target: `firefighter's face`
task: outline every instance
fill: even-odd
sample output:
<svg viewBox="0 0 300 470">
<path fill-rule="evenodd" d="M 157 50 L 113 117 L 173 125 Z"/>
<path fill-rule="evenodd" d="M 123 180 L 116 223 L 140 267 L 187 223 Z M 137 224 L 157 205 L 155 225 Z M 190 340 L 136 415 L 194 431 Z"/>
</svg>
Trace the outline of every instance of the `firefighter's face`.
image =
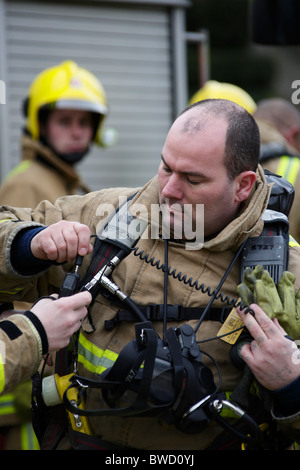
<svg viewBox="0 0 300 470">
<path fill-rule="evenodd" d="M 86 111 L 66 109 L 56 109 L 51 112 L 44 127 L 43 132 L 50 146 L 59 154 L 66 154 L 86 151 L 90 145 L 93 135 L 93 121 L 92 114 Z"/>
<path fill-rule="evenodd" d="M 179 117 L 172 126 L 167 137 L 162 151 L 161 162 L 158 172 L 159 192 L 160 203 L 166 207 L 171 226 L 175 224 L 176 207 L 181 207 L 184 215 L 184 204 L 191 204 L 193 224 L 204 223 L 204 237 L 208 238 L 217 233 L 236 217 L 241 200 L 247 197 L 249 193 L 241 193 L 241 180 L 240 175 L 231 181 L 228 176 L 227 170 L 224 164 L 224 158 L 227 124 L 222 118 L 217 118 L 199 121 L 199 117 L 191 110 Z M 196 204 L 204 204 L 204 221 L 196 218 Z"/>
</svg>

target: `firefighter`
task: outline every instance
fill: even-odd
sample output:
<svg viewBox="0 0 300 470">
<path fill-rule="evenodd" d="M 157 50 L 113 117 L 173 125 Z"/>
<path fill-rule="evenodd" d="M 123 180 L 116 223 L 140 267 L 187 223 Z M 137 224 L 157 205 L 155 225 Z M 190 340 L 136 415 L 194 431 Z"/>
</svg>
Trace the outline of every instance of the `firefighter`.
<svg viewBox="0 0 300 470">
<path fill-rule="evenodd" d="M 108 111 L 107 99 L 103 86 L 93 74 L 72 61 L 66 61 L 41 72 L 32 82 L 23 106 L 26 120 L 21 142 L 22 148 L 22 160 L 8 175 L 0 188 L 0 197 L 1 203 L 19 207 L 35 207 L 41 200 L 48 200 L 54 202 L 58 197 L 70 194 L 86 193 L 90 190 L 82 181 L 74 166 L 88 154 L 94 142 L 102 146 L 103 123 Z M 15 402 L 22 402 L 22 406 L 17 407 L 21 412 L 21 416 L 14 412 L 15 408 L 8 406 L 6 398 L 11 402 L 11 397 L 1 396 L 2 404 L 0 415 L 0 428 L 4 429 L 17 422 L 27 420 L 30 415 L 30 399 L 31 381 L 26 384 L 19 385 L 15 392 Z M 31 307 L 29 303 L 15 302 L 14 307 L 18 310 L 25 310 Z M 26 428 L 27 442 L 35 440 L 29 422 Z M 18 435 L 13 441 L 18 443 L 20 440 Z M 12 444 L 17 449 L 20 444 Z M 18 434 L 15 427 L 13 433 Z M 26 404 L 25 396 L 29 397 Z"/>
<path fill-rule="evenodd" d="M 218 99 L 218 98 L 230 100 L 238 104 L 243 107 L 251 114 L 256 110 L 256 103 L 252 98 L 246 91 L 234 84 L 224 82 L 220 82 L 216 80 L 209 80 L 190 98 L 189 104 L 192 104 L 196 102 L 201 100 L 213 98 Z"/>
<path fill-rule="evenodd" d="M 40 201 L 45 199 L 54 202 L 58 197 L 69 194 L 84 193 L 88 192 L 88 188 L 81 180 L 74 166 L 87 155 L 93 143 L 101 144 L 103 122 L 108 112 L 108 107 L 105 92 L 99 80 L 87 70 L 80 67 L 73 61 L 66 61 L 43 71 L 33 80 L 24 103 L 24 113 L 26 117 L 26 122 L 22 137 L 22 157 L 21 161 L 6 178 L 0 189 L 0 199 L 2 203 L 20 207 L 35 207 Z"/>
<path fill-rule="evenodd" d="M 295 187 L 295 199 L 289 217 L 291 235 L 298 241 L 300 240 L 300 154 L 300 116 L 299 112 L 295 106 L 287 100 L 280 98 L 268 98 L 257 103 L 257 108 L 253 114 L 259 126 L 261 139 L 261 153 L 260 160 L 261 164 L 264 168 L 280 175 L 289 181 Z"/>
<path fill-rule="evenodd" d="M 83 196 L 60 198 L 53 207 L 50 203 L 42 203 L 34 210 L 2 208 L 0 234 L 6 256 L 1 261 L 3 290 L 0 295 L 4 302 L 12 298 L 7 292 L 18 289 L 18 296 L 25 299 L 31 295 L 47 295 L 50 290 L 59 290 L 77 254 L 84 257 L 80 273 L 85 274 L 91 262 L 90 234 L 94 235 L 107 224 L 107 210 L 120 206 L 120 201 L 133 196 L 130 207 L 141 222 L 147 222 L 147 228 L 138 242 L 139 251 L 150 255 L 153 263 L 147 262 L 132 252 L 113 270 L 112 281 L 135 303 L 151 313 L 151 307 L 157 307 L 152 318 L 154 327 L 161 338 L 163 333 L 163 317 L 159 317 L 160 307 L 177 306 L 170 322 L 176 327 L 187 323 L 194 328 L 210 299 L 206 291 L 194 288 L 189 279 L 214 291 L 223 278 L 222 291 L 231 297 L 236 297 L 240 276 L 240 263 L 231 265 L 233 258 L 248 237 L 259 236 L 264 226 L 262 217 L 268 204 L 271 189 L 258 162 L 260 142 L 258 129 L 254 119 L 245 109 L 227 100 L 210 100 L 199 102 L 181 113 L 172 126 L 166 138 L 157 175 L 142 188 L 111 188 Z M 254 306 L 255 316 L 245 320 L 255 340 L 252 350 L 246 345 L 244 358 L 266 390 L 268 401 L 254 391 L 260 390 L 257 381 L 251 379 L 246 388 L 249 392 L 247 409 L 250 414 L 263 412 L 262 420 L 267 416 L 272 430 L 278 427 L 293 439 L 299 434 L 299 364 L 291 362 L 294 342 L 287 338 L 281 326 Z M 111 415 L 87 417 L 94 437 L 101 439 L 99 448 L 146 449 L 186 450 L 209 449 L 222 433 L 222 428 L 212 420 L 202 433 L 183 432 L 164 415 L 160 416 L 155 413 L 142 417 L 134 409 L 134 416 L 117 416 L 118 405 Z M 118 317 L 125 306 L 105 292 L 97 295 L 88 315 L 83 322 L 78 341 L 78 374 L 92 380 L 113 365 L 121 352 L 135 337 L 135 323 L 140 319 Z M 243 371 L 232 362 L 230 343 L 216 338 L 221 326 L 224 301 L 218 296 L 213 304 L 217 311 L 209 314 L 202 323 L 196 335 L 197 341 L 202 341 L 203 362 L 211 368 L 210 356 L 219 366 L 222 377 L 221 385 L 223 392 L 236 390 L 243 376 Z M 174 236 L 176 211 L 183 226 L 189 219 L 193 226 L 202 221 L 204 225 L 204 239 L 202 245 L 187 250 L 185 237 Z M 170 229 L 170 240 L 152 236 L 152 210 L 159 204 L 163 205 Z M 292 296 L 290 306 L 296 302 L 294 290 L 300 288 L 299 247 L 294 243 L 290 246 L 288 267 L 296 279 L 289 292 Z M 89 411 L 108 408 L 99 388 L 87 391 L 86 406 Z M 155 268 L 166 261 L 170 267 L 169 274 L 174 269 L 182 274 L 182 279 L 167 275 L 167 270 Z M 295 338 L 300 338 L 298 305 L 297 312 L 293 317 Z M 187 216 L 178 210 L 186 205 L 192 205 L 191 220 Z M 200 222 L 196 217 L 198 204 L 204 204 L 204 219 L 200 216 Z M 160 401 L 164 395 L 163 386 L 156 397 Z M 285 320 L 289 318 L 290 310 L 281 315 Z M 273 403 L 273 409 L 268 408 L 269 398 Z M 271 444 L 279 442 L 276 434 Z M 76 440 L 69 429 L 68 436 Z M 65 443 L 61 442 L 57 448 L 62 448 Z M 83 443 L 82 433 L 78 442 Z M 78 221 L 74 228 L 74 218 Z"/>
<path fill-rule="evenodd" d="M 210 98 L 221 98 L 233 101 L 242 106 L 252 114 L 257 121 L 259 127 L 261 143 L 261 147 L 260 164 L 266 169 L 278 174 L 288 180 L 295 188 L 295 195 L 294 202 L 289 215 L 290 227 L 290 233 L 297 241 L 300 240 L 300 222 L 299 218 L 300 210 L 300 174 L 299 170 L 300 160 L 300 115 L 297 109 L 293 104 L 282 98 L 276 98 L 264 99 L 256 104 L 252 98 L 247 92 L 236 85 L 210 80 L 191 98 L 190 103 L 191 104 L 199 100 Z"/>
</svg>

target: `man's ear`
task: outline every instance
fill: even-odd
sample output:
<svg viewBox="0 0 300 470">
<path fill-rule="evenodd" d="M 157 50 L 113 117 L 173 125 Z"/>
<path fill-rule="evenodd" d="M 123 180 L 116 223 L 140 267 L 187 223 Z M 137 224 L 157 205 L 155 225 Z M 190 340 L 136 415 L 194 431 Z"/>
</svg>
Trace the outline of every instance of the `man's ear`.
<svg viewBox="0 0 300 470">
<path fill-rule="evenodd" d="M 255 172 L 251 171 L 245 171 L 238 175 L 235 180 L 235 201 L 240 203 L 241 202 L 247 199 L 256 181 L 257 176 Z"/>
</svg>

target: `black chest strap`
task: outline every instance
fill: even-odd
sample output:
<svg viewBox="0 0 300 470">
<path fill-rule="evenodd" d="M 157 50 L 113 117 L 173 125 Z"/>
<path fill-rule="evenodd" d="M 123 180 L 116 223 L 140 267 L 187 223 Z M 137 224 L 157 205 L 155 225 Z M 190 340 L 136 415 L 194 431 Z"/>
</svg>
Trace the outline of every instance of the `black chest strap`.
<svg viewBox="0 0 300 470">
<path fill-rule="evenodd" d="M 178 322 L 182 321 L 198 320 L 204 311 L 204 308 L 196 307 L 183 307 L 179 305 L 167 305 L 167 322 L 173 321 Z M 121 321 L 136 322 L 137 319 L 133 312 L 128 310 L 119 310 L 114 318 L 105 321 L 105 329 L 109 331 L 115 328 Z M 151 304 L 146 306 L 139 306 L 140 309 L 149 321 L 162 321 L 164 313 L 164 304 Z M 224 322 L 231 310 L 231 307 L 224 307 L 222 308 L 210 308 L 206 315 L 204 320 Z"/>
</svg>

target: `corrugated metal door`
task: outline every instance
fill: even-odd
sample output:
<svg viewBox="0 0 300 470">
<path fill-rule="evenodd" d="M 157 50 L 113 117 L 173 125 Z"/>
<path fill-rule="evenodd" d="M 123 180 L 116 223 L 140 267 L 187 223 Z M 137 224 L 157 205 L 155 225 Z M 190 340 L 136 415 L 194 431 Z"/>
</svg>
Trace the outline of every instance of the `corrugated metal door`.
<svg viewBox="0 0 300 470">
<path fill-rule="evenodd" d="M 129 6 L 83 2 L 68 4 L 52 2 L 33 2 L 0 1 L 2 22 L 0 67 L 6 86 L 6 104 L 1 106 L 1 137 L 2 141 L 1 150 L 2 178 L 19 160 L 19 148 L 21 129 L 24 123 L 21 113 L 21 103 L 32 80 L 41 70 L 67 59 L 71 59 L 92 71 L 101 81 L 106 91 L 110 108 L 110 114 L 105 126 L 115 128 L 119 134 L 118 144 L 109 149 L 94 149 L 79 168 L 84 180 L 93 190 L 103 187 L 141 185 L 156 173 L 162 146 L 172 118 L 172 72 L 169 10 L 165 7 L 133 5 Z"/>
</svg>

